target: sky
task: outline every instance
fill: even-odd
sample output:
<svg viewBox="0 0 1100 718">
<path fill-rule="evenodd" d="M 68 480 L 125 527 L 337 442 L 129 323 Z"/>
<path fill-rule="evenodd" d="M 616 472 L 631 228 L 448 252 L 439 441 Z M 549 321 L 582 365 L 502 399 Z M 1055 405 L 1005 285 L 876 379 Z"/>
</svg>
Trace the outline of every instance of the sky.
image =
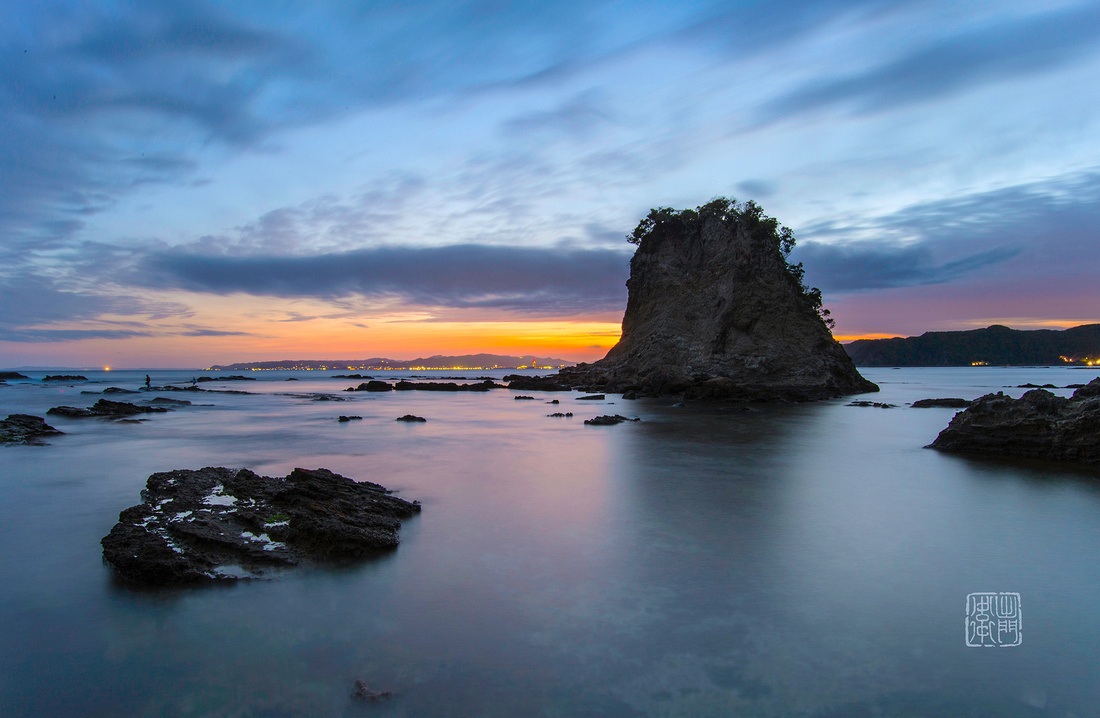
<svg viewBox="0 0 1100 718">
<path fill-rule="evenodd" d="M 218 2 L 12 2 L 0 20 L 0 365 L 180 367 L 288 358 L 345 359 L 485 352 L 594 360 L 618 339 L 632 249 L 624 238 L 652 206 L 695 207 L 719 196 L 755 201 L 795 233 L 808 284 L 821 287 L 841 340 L 1001 325 L 1057 329 L 1100 319 L 1100 2 L 773 0 L 766 2 Z"/>
</svg>

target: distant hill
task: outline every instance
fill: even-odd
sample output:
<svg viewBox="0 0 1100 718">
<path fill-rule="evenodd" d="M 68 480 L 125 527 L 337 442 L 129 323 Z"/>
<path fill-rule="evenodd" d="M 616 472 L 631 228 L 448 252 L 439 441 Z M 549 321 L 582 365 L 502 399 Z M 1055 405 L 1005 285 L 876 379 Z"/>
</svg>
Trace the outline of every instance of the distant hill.
<svg viewBox="0 0 1100 718">
<path fill-rule="evenodd" d="M 214 371 L 274 370 L 319 370 L 326 371 L 363 370 L 408 370 L 412 369 L 435 370 L 514 369 L 535 366 L 541 368 L 556 368 L 564 366 L 573 366 L 575 362 L 554 358 L 538 358 L 530 355 L 522 357 L 488 354 L 475 354 L 455 356 L 436 355 L 408 360 L 398 360 L 379 357 L 359 360 L 286 360 L 255 362 L 243 362 L 226 365 L 214 365 L 208 368 Z"/>
<path fill-rule="evenodd" d="M 1100 324 L 1089 324 L 1062 330 L 1016 330 L 1000 325 L 969 331 L 928 332 L 917 337 L 861 340 L 851 342 L 844 347 L 858 366 L 947 366 L 994 365 L 1063 365 L 1100 363 Z"/>
</svg>

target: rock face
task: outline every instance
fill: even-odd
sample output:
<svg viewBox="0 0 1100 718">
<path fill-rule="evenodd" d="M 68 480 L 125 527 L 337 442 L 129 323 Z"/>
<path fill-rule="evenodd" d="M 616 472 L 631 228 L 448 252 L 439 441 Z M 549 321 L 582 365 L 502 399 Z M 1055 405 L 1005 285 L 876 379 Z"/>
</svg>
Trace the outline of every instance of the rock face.
<svg viewBox="0 0 1100 718">
<path fill-rule="evenodd" d="M 41 445 L 45 443 L 41 441 L 41 437 L 60 435 L 64 433 L 47 424 L 42 418 L 31 415 L 21 414 L 12 414 L 0 423 L 0 443 L 4 443 L 28 445 Z"/>
<path fill-rule="evenodd" d="M 640 243 L 631 261 L 628 303 L 623 320 L 621 340 L 597 363 L 560 370 L 559 382 L 596 391 L 626 392 L 631 390 L 650 395 L 683 394 L 690 398 L 728 398 L 769 401 L 813 400 L 878 390 L 877 386 L 862 377 L 819 313 L 819 293 L 801 286 L 801 266 L 789 266 L 782 251 L 793 245 L 793 236 L 777 231 L 775 220 L 761 215 L 756 205 L 722 205 L 723 199 L 694 211 L 655 210 L 634 234 Z"/>
<path fill-rule="evenodd" d="M 966 452 L 1080 462 L 1090 464 L 1100 464 L 1100 377 L 1074 393 L 1068 400 L 1041 389 L 1029 390 L 1019 399 L 1013 399 L 1000 392 L 983 396 L 973 401 L 966 410 L 958 413 L 929 447 L 946 451 Z"/>
<path fill-rule="evenodd" d="M 362 558 L 397 546 L 400 521 L 420 511 L 420 504 L 395 498 L 382 486 L 366 482 L 359 483 L 324 469 L 296 469 L 286 478 L 262 477 L 250 471 L 208 467 L 197 471 L 181 470 L 152 474 L 141 493 L 142 503 L 122 511 L 112 531 L 101 541 L 105 559 L 127 580 L 148 585 L 169 585 L 189 582 L 263 577 L 275 569 L 307 562 L 325 562 Z"/>
</svg>

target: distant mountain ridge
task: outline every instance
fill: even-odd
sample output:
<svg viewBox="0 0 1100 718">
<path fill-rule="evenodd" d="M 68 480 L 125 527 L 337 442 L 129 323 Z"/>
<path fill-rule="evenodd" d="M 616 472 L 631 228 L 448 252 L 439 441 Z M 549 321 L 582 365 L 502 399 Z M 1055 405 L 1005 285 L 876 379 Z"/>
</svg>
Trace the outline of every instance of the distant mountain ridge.
<svg viewBox="0 0 1100 718">
<path fill-rule="evenodd" d="M 404 370 L 412 369 L 435 370 L 514 369 L 535 366 L 539 368 L 556 368 L 564 366 L 574 366 L 574 362 L 556 358 L 540 358 L 530 355 L 523 357 L 489 354 L 473 354 L 456 356 L 438 355 L 408 360 L 399 360 L 377 357 L 368 359 L 344 360 L 284 360 L 253 362 L 242 362 L 225 365 L 213 365 L 207 369 L 215 371 L 276 370 Z"/>
<path fill-rule="evenodd" d="M 1016 330 L 998 324 L 982 329 L 963 331 L 928 332 L 916 337 L 858 340 L 844 346 L 857 366 L 906 366 L 1035 365 L 1075 365 L 1100 364 L 1100 324 L 1087 324 L 1063 330 Z"/>
</svg>

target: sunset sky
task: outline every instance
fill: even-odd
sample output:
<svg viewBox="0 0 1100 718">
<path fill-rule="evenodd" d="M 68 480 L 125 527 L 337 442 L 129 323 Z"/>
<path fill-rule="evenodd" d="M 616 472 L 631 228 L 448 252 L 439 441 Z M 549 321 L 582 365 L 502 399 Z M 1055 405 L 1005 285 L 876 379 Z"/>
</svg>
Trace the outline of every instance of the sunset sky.
<svg viewBox="0 0 1100 718">
<path fill-rule="evenodd" d="M 15 2 L 0 17 L 0 366 L 191 366 L 283 358 L 394 358 L 482 352 L 596 359 L 616 341 L 626 298 L 630 231 L 651 206 L 695 207 L 717 196 L 753 199 L 795 232 L 808 283 L 822 288 L 840 339 L 1006 324 L 1018 328 L 1062 327 L 1100 321 L 1100 14 L 1099 3 L 779 0 L 768 2 L 405 2 Z"/>
</svg>

